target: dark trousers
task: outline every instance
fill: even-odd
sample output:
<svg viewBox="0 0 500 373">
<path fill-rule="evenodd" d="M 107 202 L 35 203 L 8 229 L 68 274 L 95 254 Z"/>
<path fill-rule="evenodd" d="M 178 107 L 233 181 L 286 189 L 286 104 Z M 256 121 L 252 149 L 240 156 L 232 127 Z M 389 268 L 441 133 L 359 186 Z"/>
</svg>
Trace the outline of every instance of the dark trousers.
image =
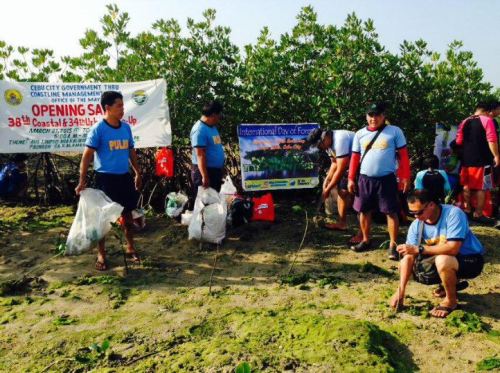
<svg viewBox="0 0 500 373">
<path fill-rule="evenodd" d="M 196 198 L 198 190 L 198 187 L 202 185 L 202 176 L 200 171 L 197 165 L 192 165 L 191 176 L 192 181 L 193 185 L 189 202 L 189 209 L 192 210 L 194 206 L 194 202 Z M 223 175 L 223 168 L 213 168 L 207 167 L 207 171 L 209 179 L 209 186 L 219 192 L 221 188 Z"/>
</svg>

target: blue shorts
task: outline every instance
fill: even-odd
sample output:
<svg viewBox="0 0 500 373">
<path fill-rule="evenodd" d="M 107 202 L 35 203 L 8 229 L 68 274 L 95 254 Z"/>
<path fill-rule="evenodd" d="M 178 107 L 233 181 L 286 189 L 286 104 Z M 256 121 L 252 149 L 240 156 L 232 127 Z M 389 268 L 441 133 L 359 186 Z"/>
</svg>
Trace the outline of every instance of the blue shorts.
<svg viewBox="0 0 500 373">
<path fill-rule="evenodd" d="M 393 173 L 382 177 L 371 177 L 361 174 L 358 180 L 358 193 L 355 198 L 353 208 L 358 212 L 366 213 L 367 212 L 377 210 L 385 214 L 395 214 L 399 213 L 400 209 L 398 197 L 398 185 L 396 177 Z"/>
</svg>

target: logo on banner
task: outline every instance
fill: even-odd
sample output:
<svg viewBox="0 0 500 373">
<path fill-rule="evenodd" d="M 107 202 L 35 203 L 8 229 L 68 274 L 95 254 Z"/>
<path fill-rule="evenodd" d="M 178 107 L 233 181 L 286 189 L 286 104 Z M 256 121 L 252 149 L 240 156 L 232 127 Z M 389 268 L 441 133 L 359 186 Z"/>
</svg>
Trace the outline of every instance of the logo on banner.
<svg viewBox="0 0 500 373">
<path fill-rule="evenodd" d="M 132 94 L 132 98 L 137 105 L 142 105 L 147 102 L 148 97 L 146 94 L 145 90 L 137 90 Z"/>
<path fill-rule="evenodd" d="M 20 105 L 23 99 L 23 97 L 19 90 L 13 89 L 9 89 L 5 91 L 4 96 L 5 100 L 9 105 L 14 106 Z"/>
</svg>

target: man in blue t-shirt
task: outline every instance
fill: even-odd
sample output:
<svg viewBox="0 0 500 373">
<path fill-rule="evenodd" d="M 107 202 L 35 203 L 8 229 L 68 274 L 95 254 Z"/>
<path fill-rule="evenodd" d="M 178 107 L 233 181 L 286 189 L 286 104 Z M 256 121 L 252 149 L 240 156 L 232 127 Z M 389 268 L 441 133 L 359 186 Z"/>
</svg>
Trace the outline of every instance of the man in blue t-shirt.
<svg viewBox="0 0 500 373">
<path fill-rule="evenodd" d="M 210 187 L 220 192 L 222 181 L 225 156 L 221 138 L 217 126 L 222 117 L 223 105 L 217 101 L 211 101 L 204 106 L 202 110 L 202 116 L 192 127 L 190 135 L 191 145 L 193 149 L 192 154 L 192 177 L 193 187 L 190 204 L 192 206 L 196 197 L 199 185 L 205 188 Z"/>
<path fill-rule="evenodd" d="M 330 158 L 331 162 L 330 168 L 326 177 L 323 183 L 322 197 L 325 202 L 325 208 L 327 215 L 332 214 L 331 202 L 333 202 L 332 193 L 337 187 L 337 204 L 339 219 L 337 223 L 331 224 L 325 224 L 326 229 L 339 230 L 343 231 L 347 230 L 347 209 L 351 206 L 352 200 L 351 196 L 347 190 L 347 172 L 349 165 L 352 144 L 354 136 L 354 132 L 346 130 L 322 130 L 318 128 L 310 132 L 306 141 L 306 145 L 317 148 L 326 152 Z"/>
<path fill-rule="evenodd" d="M 139 191 L 142 185 L 142 179 L 134 146 L 134 141 L 129 124 L 121 120 L 124 114 L 123 96 L 120 92 L 108 91 L 102 94 L 101 103 L 104 113 L 104 119 L 92 127 L 87 135 L 85 147 L 80 166 L 80 180 L 75 192 L 79 195 L 87 184 L 87 173 L 90 162 L 94 158 L 94 165 L 96 188 L 101 190 L 111 199 L 124 207 L 122 215 L 124 222 L 124 229 L 127 246 L 126 256 L 134 263 L 139 263 L 140 259 L 135 249 L 132 231 L 133 223 L 132 212 L 137 206 Z M 103 271 L 108 269 L 108 263 L 106 259 L 105 244 L 104 238 L 99 241 L 96 265 L 97 270 Z M 134 179 L 129 172 L 129 165 L 131 165 L 135 175 Z"/>
<path fill-rule="evenodd" d="M 439 165 L 439 158 L 435 155 L 430 155 L 424 159 L 423 165 L 425 169 L 418 172 L 416 176 L 414 184 L 416 190 L 426 189 L 435 199 L 442 203 L 444 202 L 447 195 L 451 190 L 448 178 L 446 172 L 443 170 L 438 169 Z"/>
<path fill-rule="evenodd" d="M 398 260 L 396 249 L 399 224 L 398 214 L 400 210 L 398 195 L 398 182 L 396 178 L 396 156 L 399 165 L 398 174 L 404 192 L 408 192 L 409 186 L 410 168 L 406 140 L 401 129 L 396 126 L 386 124 L 386 107 L 385 103 L 380 102 L 371 104 L 367 107 L 366 118 L 368 125 L 356 132 L 353 141 L 349 171 L 348 191 L 353 194 L 357 191 L 354 201 L 353 207 L 359 213 L 361 233 L 363 237 L 361 242 L 350 247 L 353 251 L 360 252 L 365 251 L 371 248 L 371 230 L 372 212 L 378 210 L 386 215 L 390 242 L 387 256 L 392 260 Z"/>
<path fill-rule="evenodd" d="M 438 203 L 427 190 L 418 190 L 411 192 L 407 199 L 411 214 L 416 218 L 409 228 L 406 243 L 398 246 L 397 250 L 403 257 L 400 263 L 400 283 L 397 291 L 391 299 L 391 306 L 397 309 L 403 305 L 406 287 L 412 273 L 416 281 L 428 284 L 442 283 L 434 292 L 435 296 L 444 297 L 443 301 L 431 311 L 431 316 L 441 318 L 447 317 L 457 306 L 457 290 L 461 290 L 459 285 L 467 286 L 466 282 L 459 283 L 458 279 L 476 278 L 481 272 L 484 264 L 483 256 L 485 251 L 482 245 L 470 230 L 465 213 L 455 206 Z"/>
</svg>

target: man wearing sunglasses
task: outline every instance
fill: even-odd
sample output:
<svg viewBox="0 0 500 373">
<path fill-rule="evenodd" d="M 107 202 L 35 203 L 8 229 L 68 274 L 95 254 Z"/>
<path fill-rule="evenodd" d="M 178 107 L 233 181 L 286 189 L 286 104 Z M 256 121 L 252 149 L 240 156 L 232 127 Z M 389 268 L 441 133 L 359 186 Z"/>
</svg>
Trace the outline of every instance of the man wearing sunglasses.
<svg viewBox="0 0 500 373">
<path fill-rule="evenodd" d="M 400 284 L 390 303 L 393 308 L 398 309 L 402 307 L 406 290 L 406 287 L 412 273 L 416 281 L 427 285 L 441 284 L 432 294 L 437 297 L 443 297 L 442 302 L 431 311 L 431 316 L 439 318 L 445 318 L 458 306 L 457 291 L 467 286 L 467 282 L 458 282 L 458 279 L 468 279 L 477 277 L 481 273 L 484 263 L 484 248 L 469 228 L 467 217 L 464 212 L 457 207 L 439 203 L 433 199 L 429 192 L 424 189 L 411 192 L 407 199 L 410 212 L 415 217 L 415 221 L 410 226 L 405 244 L 398 245 L 397 250 L 403 257 L 400 263 Z"/>
</svg>

